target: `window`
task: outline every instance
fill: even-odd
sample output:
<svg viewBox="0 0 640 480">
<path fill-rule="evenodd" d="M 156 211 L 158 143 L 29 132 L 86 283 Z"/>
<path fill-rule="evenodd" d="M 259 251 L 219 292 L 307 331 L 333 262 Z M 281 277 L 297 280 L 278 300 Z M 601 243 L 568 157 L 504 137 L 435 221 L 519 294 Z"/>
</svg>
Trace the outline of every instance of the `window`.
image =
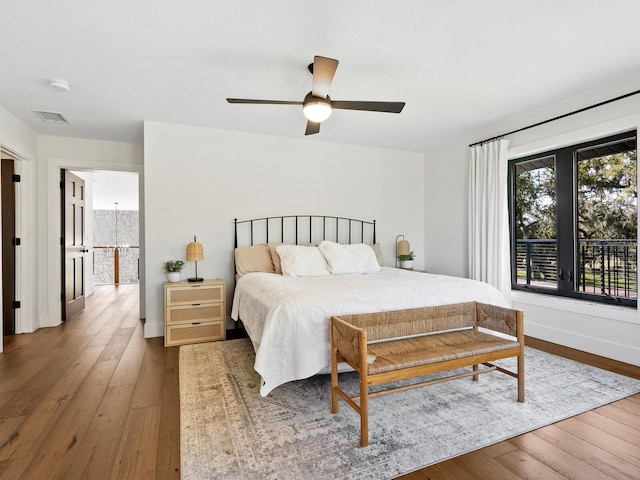
<svg viewBox="0 0 640 480">
<path fill-rule="evenodd" d="M 512 261 L 512 288 L 636 307 L 637 301 L 637 213 L 636 132 L 634 131 L 509 161 L 510 220 Z"/>
</svg>

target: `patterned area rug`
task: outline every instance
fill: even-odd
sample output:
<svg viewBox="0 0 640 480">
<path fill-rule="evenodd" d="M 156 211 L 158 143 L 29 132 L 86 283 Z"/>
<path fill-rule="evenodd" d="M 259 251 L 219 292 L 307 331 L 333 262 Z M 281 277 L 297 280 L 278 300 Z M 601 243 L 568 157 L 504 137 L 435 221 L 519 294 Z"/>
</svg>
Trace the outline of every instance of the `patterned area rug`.
<svg viewBox="0 0 640 480">
<path fill-rule="evenodd" d="M 528 348 L 526 352 L 526 403 L 517 403 L 516 379 L 497 372 L 482 375 L 479 382 L 463 379 L 374 398 L 369 402 L 370 446 L 359 448 L 359 416 L 340 399 L 340 412 L 333 416 L 330 411 L 330 375 L 321 375 L 280 386 L 264 398 L 259 395 L 260 378 L 253 369 L 254 353 L 249 339 L 227 341 L 180 347 L 180 386 L 182 478 L 187 480 L 236 479 L 387 479 L 509 438 L 628 396 L 640 391 L 639 381 Z M 342 373 L 339 382 L 352 392 L 357 391 L 357 376 L 353 373 Z M 515 370 L 515 359 L 500 364 Z"/>
</svg>

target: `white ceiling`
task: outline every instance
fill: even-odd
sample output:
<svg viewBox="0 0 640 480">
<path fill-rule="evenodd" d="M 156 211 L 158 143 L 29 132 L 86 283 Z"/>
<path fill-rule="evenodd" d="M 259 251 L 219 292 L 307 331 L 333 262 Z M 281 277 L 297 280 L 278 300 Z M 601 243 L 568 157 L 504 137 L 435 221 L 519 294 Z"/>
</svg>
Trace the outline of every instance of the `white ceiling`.
<svg viewBox="0 0 640 480">
<path fill-rule="evenodd" d="M 119 211 L 128 210 L 139 211 L 138 178 L 138 174 L 130 172 L 106 171 L 93 170 L 91 171 L 74 171 L 72 172 L 85 180 L 85 182 L 91 182 L 92 204 L 93 210 L 116 210 L 116 202 Z"/>
<path fill-rule="evenodd" d="M 112 210 L 117 209 L 115 203 L 118 202 L 118 210 L 139 210 L 138 179 L 138 174 L 130 172 L 100 171 L 92 171 L 93 191 L 93 209 Z"/>
<path fill-rule="evenodd" d="M 633 0 L 410 0 L 396 2 L 385 0 L 223 0 L 109 0 L 2 0 L 0 7 L 0 105 L 41 134 L 142 143 L 144 120 L 158 121 L 304 138 L 305 120 L 299 106 L 227 105 L 225 97 L 301 100 L 311 87 L 311 76 L 306 68 L 316 54 L 341 60 L 330 91 L 332 99 L 351 100 L 406 101 L 406 106 L 401 115 L 338 110 L 324 123 L 319 135 L 308 137 L 308 141 L 333 141 L 426 152 L 485 133 L 489 125 L 523 126 L 512 119 L 631 80 L 640 78 L 640 2 Z M 44 123 L 31 110 L 37 109 L 61 112 L 71 125 Z M 49 79 L 64 79 L 72 85 L 68 93 L 49 88 Z"/>
</svg>

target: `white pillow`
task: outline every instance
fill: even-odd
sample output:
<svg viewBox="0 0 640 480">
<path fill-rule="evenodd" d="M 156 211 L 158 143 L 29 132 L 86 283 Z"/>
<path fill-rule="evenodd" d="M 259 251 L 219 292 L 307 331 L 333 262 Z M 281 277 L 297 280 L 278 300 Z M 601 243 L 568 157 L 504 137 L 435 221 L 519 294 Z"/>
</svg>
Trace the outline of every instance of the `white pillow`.
<svg viewBox="0 0 640 480">
<path fill-rule="evenodd" d="M 292 276 L 321 276 L 330 274 L 326 260 L 318 247 L 312 246 L 290 245 L 280 245 L 276 247 L 276 251 L 280 258 L 281 267 L 283 275 Z"/>
<path fill-rule="evenodd" d="M 345 245 L 327 241 L 323 241 L 318 247 L 324 256 L 328 264 L 330 272 L 334 274 L 373 273 L 380 271 L 380 266 L 372 247 L 363 243 L 357 244 Z"/>
<path fill-rule="evenodd" d="M 382 252 L 380 243 L 375 243 L 372 247 L 379 265 L 382 266 L 380 267 L 385 266 Z M 275 266 L 275 261 L 274 264 Z"/>
</svg>

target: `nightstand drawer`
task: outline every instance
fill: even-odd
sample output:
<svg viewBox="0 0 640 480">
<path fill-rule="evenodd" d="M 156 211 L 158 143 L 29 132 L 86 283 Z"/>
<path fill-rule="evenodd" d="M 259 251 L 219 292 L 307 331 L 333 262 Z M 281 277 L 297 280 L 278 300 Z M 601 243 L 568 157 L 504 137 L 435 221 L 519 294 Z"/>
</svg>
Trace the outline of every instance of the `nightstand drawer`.
<svg viewBox="0 0 640 480">
<path fill-rule="evenodd" d="M 172 287 L 166 290 L 166 305 L 190 305 L 208 302 L 222 302 L 224 295 L 224 284 L 218 284 L 210 285 L 204 284 L 198 285 Z"/>
<path fill-rule="evenodd" d="M 212 304 L 176 306 L 167 307 L 166 312 L 166 324 L 169 325 L 198 322 L 203 322 L 224 320 L 225 316 L 224 307 L 224 303 L 216 303 Z"/>
<path fill-rule="evenodd" d="M 220 340 L 224 340 L 226 332 L 223 321 L 198 324 L 188 324 L 167 326 L 165 334 L 165 346 L 170 346 L 194 343 Z"/>
</svg>

